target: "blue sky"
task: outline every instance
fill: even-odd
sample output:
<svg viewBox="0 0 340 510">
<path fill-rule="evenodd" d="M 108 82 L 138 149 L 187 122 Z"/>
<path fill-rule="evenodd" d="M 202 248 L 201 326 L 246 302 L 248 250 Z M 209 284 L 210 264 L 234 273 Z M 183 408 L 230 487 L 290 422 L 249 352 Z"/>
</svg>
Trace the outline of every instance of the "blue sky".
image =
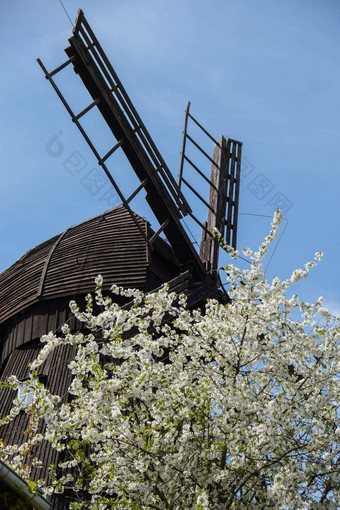
<svg viewBox="0 0 340 510">
<path fill-rule="evenodd" d="M 256 247 L 268 230 L 278 197 L 283 197 L 286 203 L 285 222 L 287 226 L 268 268 L 268 277 L 278 276 L 284 278 L 313 257 L 315 251 L 324 251 L 324 260 L 308 279 L 298 284 L 297 290 L 306 300 L 314 300 L 323 294 L 330 308 L 340 313 L 339 214 L 340 150 L 339 42 L 340 8 L 339 0 L 205 0 L 83 1 L 81 5 L 72 0 L 64 0 L 64 4 L 73 20 L 81 7 L 171 170 L 177 177 L 179 162 L 184 112 L 187 101 L 191 99 L 193 115 L 217 138 L 221 134 L 243 141 L 244 164 L 241 191 L 238 245 Z M 84 176 L 97 165 L 85 143 L 35 61 L 39 56 L 50 71 L 65 60 L 64 51 L 72 28 L 58 0 L 0 1 L 2 71 L 0 83 L 1 131 L 0 144 L 2 159 L 0 195 L 0 271 L 16 261 L 24 252 L 72 225 L 99 213 L 118 203 L 106 183 L 100 193 L 93 194 L 87 188 Z M 57 81 L 75 109 L 86 105 L 86 93 L 70 68 Z M 89 128 L 102 150 L 112 142 L 95 115 L 90 122 Z M 112 162 L 112 173 L 123 180 L 129 171 L 123 157 L 117 153 Z M 72 173 L 72 157 L 81 158 L 85 169 Z M 148 218 L 149 213 L 140 201 L 135 210 Z M 59 141 L 60 154 L 56 153 L 53 141 Z M 259 179 L 267 185 L 259 193 Z M 200 239 L 200 231 L 194 231 L 195 238 Z"/>
</svg>

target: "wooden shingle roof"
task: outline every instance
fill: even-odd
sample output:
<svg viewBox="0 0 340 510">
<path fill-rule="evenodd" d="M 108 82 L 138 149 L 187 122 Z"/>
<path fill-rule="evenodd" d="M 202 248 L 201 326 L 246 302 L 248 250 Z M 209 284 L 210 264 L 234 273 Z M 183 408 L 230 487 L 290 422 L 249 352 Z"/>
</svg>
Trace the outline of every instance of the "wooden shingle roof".
<svg viewBox="0 0 340 510">
<path fill-rule="evenodd" d="M 152 271 L 163 281 L 170 279 L 179 271 L 170 246 L 161 239 L 156 240 L 154 253 L 151 253 L 141 233 L 124 206 L 120 206 L 72 227 L 29 251 L 0 275 L 0 324 L 4 321 L 38 301 L 67 296 L 77 296 L 94 290 L 94 279 L 100 273 L 104 279 L 104 288 L 108 288 L 114 283 L 121 286 L 149 290 L 147 285 L 148 271 Z M 136 215 L 139 224 L 147 237 L 151 237 L 153 233 L 145 219 Z"/>
</svg>

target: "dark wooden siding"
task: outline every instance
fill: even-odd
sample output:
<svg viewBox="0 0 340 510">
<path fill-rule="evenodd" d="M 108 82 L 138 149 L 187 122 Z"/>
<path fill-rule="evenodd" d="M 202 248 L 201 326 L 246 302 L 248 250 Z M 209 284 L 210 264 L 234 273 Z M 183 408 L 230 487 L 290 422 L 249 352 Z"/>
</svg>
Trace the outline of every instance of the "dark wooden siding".
<svg viewBox="0 0 340 510">
<path fill-rule="evenodd" d="M 40 377 L 43 377 L 44 382 L 52 394 L 58 394 L 65 402 L 68 398 L 68 388 L 71 382 L 71 373 L 68 367 L 68 363 L 74 356 L 75 350 L 74 346 L 67 345 L 63 345 L 56 348 L 50 355 L 38 371 Z M 1 378 L 2 380 L 6 379 L 9 375 L 14 374 L 21 380 L 25 380 L 28 376 L 28 364 L 34 360 L 42 346 L 38 339 L 18 348 L 11 353 Z M 10 444 L 20 444 L 25 436 L 25 432 L 29 425 L 29 419 L 22 411 L 12 422 L 5 426 L 1 427 L 1 439 Z M 40 469 L 33 469 L 31 474 L 34 480 L 42 477 L 47 479 L 48 474 L 47 467 L 51 464 L 57 464 L 60 454 L 54 450 L 44 441 L 40 446 L 36 447 L 34 452 L 43 463 L 44 468 Z M 16 391 L 8 389 L 0 389 L 0 418 L 6 416 L 10 411 L 13 401 L 16 396 Z"/>
<path fill-rule="evenodd" d="M 152 287 L 153 289 L 157 287 L 163 283 L 169 281 L 179 274 L 179 267 L 174 255 L 168 244 L 162 239 L 158 238 L 154 244 L 154 249 L 149 251 L 148 256 L 149 267 L 150 269 L 158 279 L 160 283 Z"/>
<path fill-rule="evenodd" d="M 69 307 L 70 298 L 63 298 L 61 299 L 36 303 L 21 313 L 6 322 L 4 325 L 0 326 L 0 375 L 1 373 L 1 364 L 7 360 L 10 353 L 19 347 L 24 345 L 32 340 L 37 339 L 51 331 L 57 332 L 60 327 L 67 322 L 72 330 L 81 330 L 83 325 L 72 316 Z M 80 305 L 85 301 L 79 296 L 77 296 L 77 301 Z"/>
<path fill-rule="evenodd" d="M 44 382 L 49 390 L 53 393 L 65 398 L 67 397 L 67 389 L 71 381 L 71 374 L 68 368 L 68 363 L 74 357 L 75 351 L 74 346 L 66 345 L 62 345 L 53 350 L 47 359 L 38 370 L 38 375 L 44 378 Z M 24 380 L 28 378 L 29 374 L 28 364 L 35 360 L 39 352 L 43 345 L 38 339 L 16 349 L 11 353 L 1 376 L 0 380 L 5 380 L 14 373 L 19 380 Z M 13 390 L 0 390 L 1 395 L 0 400 L 1 404 L 0 409 L 0 413 L 1 417 L 6 416 L 10 411 L 15 394 Z M 3 429 L 2 427 L 1 433 L 3 439 Z M 8 437 L 9 432 L 5 433 Z"/>
</svg>

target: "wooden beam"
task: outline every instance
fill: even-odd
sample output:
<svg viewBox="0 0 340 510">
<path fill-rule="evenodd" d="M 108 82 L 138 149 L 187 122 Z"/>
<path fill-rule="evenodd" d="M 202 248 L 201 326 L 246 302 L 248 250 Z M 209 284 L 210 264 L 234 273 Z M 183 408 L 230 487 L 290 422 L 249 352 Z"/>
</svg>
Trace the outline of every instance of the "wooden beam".
<svg viewBox="0 0 340 510">
<path fill-rule="evenodd" d="M 206 224 L 208 231 L 212 232 L 216 228 L 224 236 L 224 230 L 227 195 L 227 176 L 226 140 L 222 134 L 220 139 L 214 146 L 214 150 L 213 154 L 210 180 L 212 184 L 210 187 L 210 196 L 209 203 L 208 220 Z M 219 243 L 217 239 L 210 236 L 203 229 L 200 250 L 200 257 L 202 261 L 206 266 L 208 271 L 216 271 L 218 266 Z"/>
</svg>

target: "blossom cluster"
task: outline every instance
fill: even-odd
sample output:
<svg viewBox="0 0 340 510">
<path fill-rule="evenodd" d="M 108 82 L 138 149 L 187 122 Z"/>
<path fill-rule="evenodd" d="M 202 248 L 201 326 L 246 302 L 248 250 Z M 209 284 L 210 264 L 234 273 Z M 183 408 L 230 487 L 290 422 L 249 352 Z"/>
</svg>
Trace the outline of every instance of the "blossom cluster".
<svg viewBox="0 0 340 510">
<path fill-rule="evenodd" d="M 73 334 L 66 326 L 61 336 L 50 334 L 43 339 L 44 345 L 32 367 L 28 385 L 35 389 L 33 401 L 25 410 L 31 418 L 31 440 L 24 445 L 3 445 L 0 449 L 2 456 L 19 472 L 28 447 L 32 453 L 35 444 L 43 439 L 65 454 L 60 468 L 50 468 L 50 484 L 41 484 L 46 494 L 72 489 L 74 496 L 73 509 L 89 508 L 103 510 L 111 508 L 220 510 L 225 509 L 337 509 L 340 505 L 339 381 L 340 363 L 339 349 L 340 329 L 339 320 L 322 307 L 322 298 L 313 304 L 300 302 L 297 296 L 287 297 L 288 291 L 296 281 L 307 275 L 321 257 L 319 253 L 304 269 L 295 271 L 288 280 L 267 282 L 263 273 L 262 260 L 278 231 L 280 216 L 277 212 L 270 233 L 257 252 L 245 250 L 251 261 L 250 269 L 241 270 L 232 265 L 226 267 L 231 301 L 226 305 L 210 299 L 203 310 L 187 310 L 185 296 L 178 297 L 166 287 L 153 294 L 113 287 L 109 298 L 101 293 L 102 279 L 98 276 L 95 296 L 88 296 L 86 309 L 82 312 L 74 302 L 70 305 L 75 316 L 87 326 L 88 334 Z M 77 353 L 69 365 L 73 378 L 69 389 L 70 399 L 66 402 L 51 394 L 37 378 L 36 371 L 53 349 L 64 343 L 74 344 Z M 121 307 L 114 300 L 120 294 L 131 298 L 131 307 Z M 93 301 L 102 308 L 98 314 L 93 312 Z M 45 422 L 44 433 L 38 433 L 40 421 Z M 18 413 L 18 402 L 7 421 Z M 16 381 L 13 377 L 9 383 L 15 388 Z"/>
</svg>

